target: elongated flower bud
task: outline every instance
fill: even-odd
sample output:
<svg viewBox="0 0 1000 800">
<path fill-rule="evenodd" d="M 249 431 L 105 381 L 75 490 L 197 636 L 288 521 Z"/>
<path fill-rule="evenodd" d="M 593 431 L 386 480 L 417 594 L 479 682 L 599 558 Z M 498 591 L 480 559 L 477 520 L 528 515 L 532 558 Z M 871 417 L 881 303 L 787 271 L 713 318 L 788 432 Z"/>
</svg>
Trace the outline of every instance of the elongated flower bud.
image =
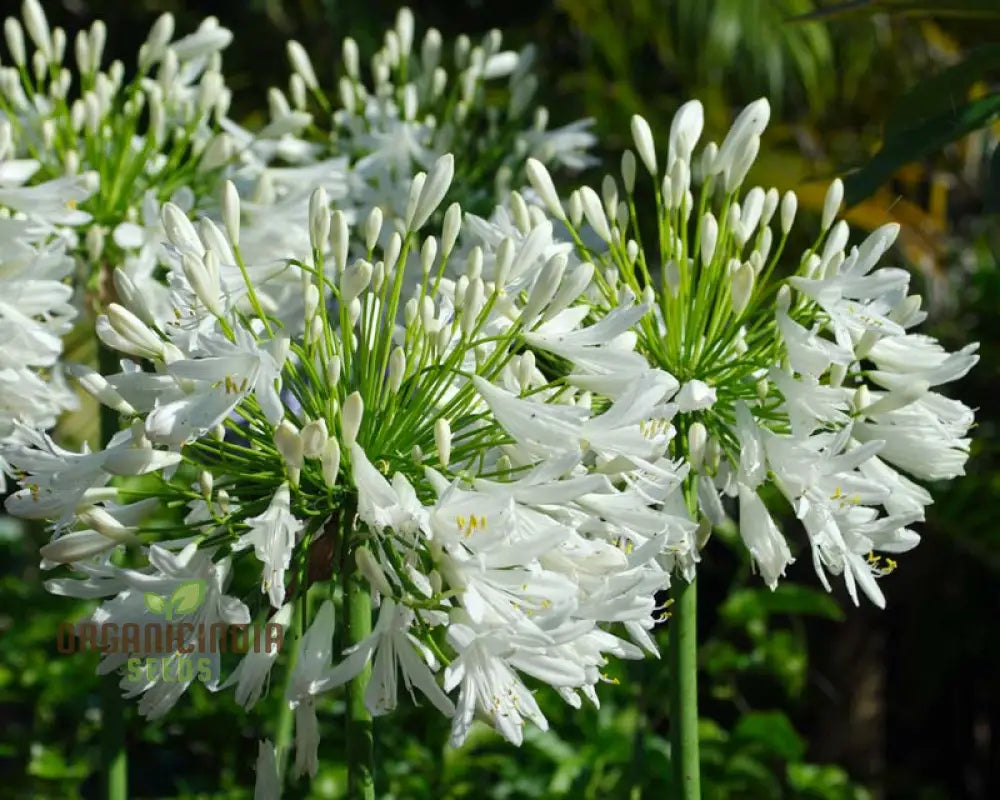
<svg viewBox="0 0 1000 800">
<path fill-rule="evenodd" d="M 409 230 L 419 230 L 427 221 L 443 200 L 451 184 L 454 174 L 454 156 L 450 153 L 446 153 L 437 160 L 431 170 L 419 194 Z"/>
<path fill-rule="evenodd" d="M 336 438 L 331 437 L 326 442 L 320 457 L 321 463 L 321 470 L 324 482 L 329 487 L 333 487 L 336 483 L 339 471 L 341 455 L 340 445 Z"/>
<path fill-rule="evenodd" d="M 362 398 L 359 392 L 355 391 L 345 399 L 341 413 L 341 432 L 344 446 L 349 448 L 354 446 L 361 425 L 364 411 L 364 406 Z"/>
<path fill-rule="evenodd" d="M 705 450 L 708 439 L 707 430 L 702 422 L 696 421 L 690 427 L 688 431 L 688 459 L 692 469 L 696 472 L 701 470 L 705 454 Z"/>
<path fill-rule="evenodd" d="M 331 220 L 329 208 L 329 198 L 325 189 L 321 185 L 311 194 L 309 204 L 309 223 L 310 241 L 312 248 L 321 252 L 325 250 L 331 228 Z"/>
<path fill-rule="evenodd" d="M 793 191 L 787 191 L 782 198 L 780 210 L 780 221 L 782 234 L 787 235 L 791 228 L 795 218 L 797 207 L 797 197 Z"/>
<path fill-rule="evenodd" d="M 308 88 L 314 90 L 318 88 L 318 81 L 310 59 L 307 53 L 300 43 L 294 40 L 290 40 L 287 44 L 287 53 L 291 64 L 296 73 L 300 75 Z"/>
<path fill-rule="evenodd" d="M 745 262 L 734 271 L 731 281 L 731 301 L 734 314 L 739 317 L 746 308 L 752 295 L 755 278 L 755 273 L 753 267 L 749 262 Z"/>
<path fill-rule="evenodd" d="M 305 458 L 321 458 L 324 448 L 329 437 L 325 419 L 319 418 L 304 425 L 300 433 L 303 447 L 303 454 Z"/>
<path fill-rule="evenodd" d="M 361 294 L 368 286 L 372 277 L 373 266 L 369 261 L 359 260 L 345 270 L 340 282 L 341 303 L 349 304 Z"/>
<path fill-rule="evenodd" d="M 297 485 L 299 473 L 303 465 L 304 453 L 303 441 L 300 433 L 289 420 L 283 420 L 275 430 L 274 437 L 275 445 L 288 470 L 292 485 Z"/>
<path fill-rule="evenodd" d="M 452 436 L 450 426 L 446 418 L 440 418 L 435 422 L 434 431 L 435 445 L 437 450 L 440 462 L 443 467 L 447 467 L 450 461 L 451 452 Z"/>
<path fill-rule="evenodd" d="M 578 194 L 585 217 L 598 236 L 605 242 L 610 242 L 612 238 L 610 228 L 599 198 L 594 190 L 589 187 L 583 187 Z"/>
<path fill-rule="evenodd" d="M 533 158 L 529 158 L 525 168 L 530 184 L 538 194 L 544 204 L 551 214 L 561 220 L 565 220 L 566 216 L 550 174 L 546 167 L 539 161 Z"/>
<path fill-rule="evenodd" d="M 639 157 L 650 174 L 655 178 L 657 174 L 657 163 L 654 140 L 648 122 L 642 117 L 634 114 L 631 119 L 631 130 L 634 143 Z"/>
<path fill-rule="evenodd" d="M 830 228 L 836 216 L 843 201 L 844 193 L 844 184 L 838 177 L 830 185 L 825 197 L 821 222 L 821 229 L 825 231 Z"/>
<path fill-rule="evenodd" d="M 124 341 L 132 346 L 127 352 L 144 357 L 153 358 L 160 358 L 164 350 L 164 343 L 151 329 L 129 310 L 116 303 L 112 303 L 108 308 L 107 317 L 111 327 Z"/>
<path fill-rule="evenodd" d="M 404 350 L 400 347 L 396 347 L 390 355 L 388 370 L 388 385 L 390 392 L 395 393 L 399 391 L 406 372 L 406 358 Z"/>
</svg>

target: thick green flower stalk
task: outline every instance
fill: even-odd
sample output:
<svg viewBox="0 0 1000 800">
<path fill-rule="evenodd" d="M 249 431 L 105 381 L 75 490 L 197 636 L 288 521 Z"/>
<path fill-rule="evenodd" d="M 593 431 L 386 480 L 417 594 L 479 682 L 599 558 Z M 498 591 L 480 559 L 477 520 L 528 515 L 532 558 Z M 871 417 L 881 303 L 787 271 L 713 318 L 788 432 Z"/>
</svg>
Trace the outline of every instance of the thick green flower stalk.
<svg viewBox="0 0 1000 800">
<path fill-rule="evenodd" d="M 908 295 L 909 273 L 876 264 L 892 245 L 899 228 L 886 224 L 852 247 L 847 222 L 835 220 L 844 194 L 839 179 L 829 188 L 816 241 L 803 255 L 785 253 L 797 206 L 795 195 L 761 187 L 743 188 L 769 117 L 768 101 L 760 99 L 740 113 L 722 144 L 709 143 L 695 154 L 703 123 L 702 107 L 696 100 L 682 106 L 673 120 L 665 154 L 657 148 L 649 126 L 640 116 L 631 121 L 637 155 L 624 153 L 620 181 L 607 176 L 599 192 L 586 186 L 572 194 L 565 210 L 543 165 L 529 161 L 531 183 L 548 212 L 569 227 L 579 257 L 597 265 L 596 288 L 586 309 L 594 320 L 615 314 L 623 292 L 641 296 L 651 309 L 635 326 L 636 348 L 651 369 L 673 375 L 670 418 L 678 431 L 669 452 L 691 467 L 685 482 L 688 511 L 700 529 L 681 571 L 692 586 L 680 590 L 671 635 L 675 684 L 674 753 L 677 798 L 698 796 L 693 583 L 695 568 L 712 528 L 736 507 L 739 533 L 764 581 L 773 589 L 795 557 L 766 506 L 762 491 L 773 485 L 802 523 L 817 576 L 829 590 L 828 574 L 840 575 L 855 603 L 860 591 L 881 608 L 885 602 L 879 579 L 895 568 L 894 556 L 915 546 L 920 538 L 909 526 L 922 520 L 932 495 L 915 481 L 937 481 L 962 475 L 968 455 L 972 410 L 934 390 L 963 376 L 977 361 L 975 344 L 949 354 L 931 337 L 910 331 L 924 319 L 919 296 Z M 656 228 L 645 242 L 640 234 L 636 190 L 639 170 L 651 176 Z M 606 376 L 615 366 L 578 358 L 563 341 L 534 336 L 531 344 L 570 361 L 576 370 Z"/>
<path fill-rule="evenodd" d="M 581 329 L 575 303 L 593 279 L 590 264 L 572 267 L 551 226 L 501 233 L 470 217 L 462 264 L 449 267 L 463 223 L 460 207 L 450 205 L 435 236 L 424 231 L 451 186 L 455 162 L 449 153 L 413 179 L 404 217 L 387 237 L 377 208 L 356 228 L 330 207 L 324 189 L 313 192 L 307 228 L 313 247 L 309 259 L 285 261 L 302 295 L 298 305 L 268 311 L 261 299 L 275 268 L 257 265 L 241 244 L 239 196 L 228 184 L 222 204 L 225 232 L 204 220 L 197 228 L 171 203 L 162 210 L 171 261 L 172 323 L 161 328 L 137 289 L 117 272 L 120 298 L 97 323 L 102 342 L 123 356 L 120 373 L 77 370 L 82 386 L 123 417 L 124 429 L 100 452 L 71 454 L 37 433 L 6 454 L 23 487 L 6 502 L 11 513 L 53 520 L 53 539 L 43 550 L 44 566 L 70 565 L 84 580 L 56 578 L 47 585 L 58 594 L 112 597 L 93 616 L 98 623 L 153 620 L 143 592 L 171 593 L 190 581 L 203 581 L 207 593 L 195 623 L 242 625 L 269 621 L 289 631 L 294 666 L 286 672 L 285 702 L 294 716 L 294 774 L 316 774 L 320 733 L 315 710 L 329 692 L 346 685 L 352 796 L 373 797 L 373 718 L 396 707 L 397 675 L 453 720 L 452 743 L 461 744 L 477 716 L 520 745 L 523 724 L 547 725 L 528 685 L 548 684 L 573 706 L 593 700 L 610 656 L 636 658 L 655 649 L 648 632 L 655 622 L 655 594 L 667 584 L 661 553 L 682 555 L 692 524 L 648 511 L 648 497 L 673 503 L 683 478 L 663 455 L 670 433 L 660 426 L 662 376 L 642 376 L 613 404 L 566 381 L 550 382 L 539 368 L 527 340 L 550 333 L 618 340 L 644 311 L 624 296 L 619 310 L 593 329 Z M 141 647 L 105 655 L 100 669 L 108 673 L 150 656 L 167 659 L 170 671 L 190 678 L 175 683 L 126 671 L 120 686 L 149 718 L 165 714 L 204 667 L 211 689 L 235 684 L 237 699 L 249 708 L 259 698 L 280 653 L 277 647 L 247 654 L 224 683 L 222 660 L 191 635 L 190 650 Z M 284 783 L 289 744 L 278 724 L 277 748 L 265 743 L 258 768 L 262 797 Z M 229 586 L 235 560 L 255 565 L 256 586 Z M 146 565 L 126 570 L 114 558 L 123 544 L 136 548 Z M 172 523 L 148 514 L 164 505 L 181 515 Z"/>
</svg>

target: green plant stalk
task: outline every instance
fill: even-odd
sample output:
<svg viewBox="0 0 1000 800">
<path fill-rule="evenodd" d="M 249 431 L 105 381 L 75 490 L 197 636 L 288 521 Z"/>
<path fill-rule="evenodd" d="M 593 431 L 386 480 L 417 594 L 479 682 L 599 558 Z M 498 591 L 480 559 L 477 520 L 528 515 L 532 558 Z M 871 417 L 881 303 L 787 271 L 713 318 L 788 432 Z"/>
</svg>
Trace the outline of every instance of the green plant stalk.
<svg viewBox="0 0 1000 800">
<path fill-rule="evenodd" d="M 671 723 L 670 731 L 673 790 L 671 797 L 681 800 L 701 800 L 698 725 L 697 664 L 697 590 L 696 579 L 689 583 L 679 576 L 675 576 L 670 592 L 673 601 L 669 640 L 670 702 Z"/>
<path fill-rule="evenodd" d="M 117 672 L 100 677 L 100 692 L 99 696 L 101 713 L 100 756 L 100 771 L 104 779 L 104 800 L 128 800 L 128 765 L 125 744 L 126 736 L 125 713 L 125 703 L 119 687 Z M 117 412 L 101 405 L 99 419 L 99 433 L 101 448 L 105 447 L 120 427 Z M 103 376 L 119 371 L 116 354 L 97 341 L 99 371 Z"/>
<path fill-rule="evenodd" d="M 367 663 L 349 683 L 347 689 L 346 742 L 346 754 L 348 770 L 348 797 L 352 800 L 374 800 L 374 736 L 372 715 L 365 706 L 365 696 L 371 675 L 371 664 Z M 371 593 L 367 582 L 356 566 L 354 555 L 356 540 L 355 515 L 353 509 L 347 508 L 343 518 L 342 541 L 347 555 L 343 562 L 344 578 L 344 612 L 348 646 L 357 644 L 371 634 Z"/>
</svg>

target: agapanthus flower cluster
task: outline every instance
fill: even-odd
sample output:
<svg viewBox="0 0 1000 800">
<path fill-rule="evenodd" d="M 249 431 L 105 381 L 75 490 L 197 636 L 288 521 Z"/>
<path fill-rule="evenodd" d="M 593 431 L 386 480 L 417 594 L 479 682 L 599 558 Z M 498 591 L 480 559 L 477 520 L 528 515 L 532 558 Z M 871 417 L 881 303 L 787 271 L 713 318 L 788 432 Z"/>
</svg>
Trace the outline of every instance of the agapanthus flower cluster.
<svg viewBox="0 0 1000 800">
<path fill-rule="evenodd" d="M 74 262 L 66 253 L 78 239 L 75 227 L 88 222 L 90 216 L 74 207 L 88 199 L 94 189 L 93 175 L 78 175 L 25 185 L 39 169 L 37 161 L 14 158 L 11 125 L 0 118 L 0 342 L 0 446 L 24 441 L 23 429 L 45 429 L 54 426 L 61 413 L 76 406 L 77 397 L 64 381 L 61 363 L 62 339 L 71 329 L 77 311 L 72 301 L 73 289 L 63 280 L 73 272 Z M 6 489 L 5 463 L 0 449 L 0 492 Z"/>
<path fill-rule="evenodd" d="M 548 131 L 548 111 L 534 102 L 538 79 L 532 72 L 535 50 L 530 45 L 520 52 L 503 49 L 502 33 L 493 29 L 477 46 L 466 36 L 459 36 L 450 48 L 436 29 L 430 28 L 418 45 L 412 11 L 404 7 L 368 65 L 353 37 L 343 39 L 342 70 L 334 97 L 327 94 L 306 50 L 296 40 L 287 44 L 292 71 L 287 94 L 273 87 L 267 96 L 271 118 L 267 136 L 258 135 L 251 147 L 251 134 L 230 123 L 229 132 L 248 145 L 242 179 L 254 179 L 254 220 L 262 246 L 292 247 L 287 222 L 301 217 L 311 190 L 321 184 L 352 221 L 374 207 L 381 208 L 386 218 L 403 217 L 409 181 L 446 153 L 461 153 L 450 197 L 469 212 L 486 213 L 522 180 L 527 157 L 576 171 L 595 162 L 588 152 L 595 142 L 588 119 Z"/>
<path fill-rule="evenodd" d="M 233 36 L 211 16 L 194 33 L 175 40 L 173 15 L 163 14 L 152 27 L 132 66 L 116 61 L 103 67 L 107 31 L 100 19 L 76 35 L 71 62 L 67 58 L 67 36 L 61 28 L 50 28 L 39 0 L 23 0 L 21 21 L 11 16 L 4 21 L 4 33 L 10 65 L 0 68 L 0 116 L 12 126 L 15 155 L 32 159 L 37 166 L 28 181 L 32 183 L 85 173 L 96 175 L 97 189 L 79 204 L 92 218 L 77 247 L 77 281 L 93 293 L 100 294 L 103 261 L 120 263 L 136 281 L 154 290 L 159 240 L 158 213 L 160 204 L 172 199 L 188 209 L 201 210 L 207 197 L 217 197 L 220 169 L 231 159 L 233 142 L 220 132 L 219 122 L 228 110 L 230 95 L 221 73 L 221 53 Z"/>
<path fill-rule="evenodd" d="M 52 520 L 53 539 L 42 551 L 47 566 L 69 564 L 83 579 L 52 579 L 50 590 L 77 597 L 111 597 L 94 614 L 97 622 L 154 622 L 142 593 L 167 593 L 185 580 L 203 580 L 208 588 L 198 621 L 210 625 L 272 619 L 287 627 L 305 627 L 285 699 L 296 708 L 296 770 L 315 773 L 319 733 L 314 710 L 324 695 L 373 665 L 366 704 L 377 715 L 396 707 L 398 676 L 453 720 L 452 742 L 461 744 L 477 714 L 516 744 L 527 721 L 547 727 L 530 685 L 549 684 L 574 706 L 595 695 L 609 657 L 635 658 L 657 649 L 649 633 L 657 617 L 656 598 L 695 527 L 683 514 L 683 467 L 663 458 L 674 429 L 661 423 L 670 376 L 652 371 L 638 376 L 613 402 L 542 373 L 528 340 L 563 335 L 621 342 L 646 310 L 624 295 L 617 310 L 587 329 L 576 303 L 590 285 L 594 269 L 586 263 L 569 270 L 565 244 L 556 243 L 551 225 L 539 224 L 527 236 L 477 237 L 475 224 L 465 231 L 467 254 L 458 280 L 445 276 L 463 221 L 458 205 L 449 206 L 436 236 L 425 232 L 454 179 L 453 157 L 446 155 L 412 181 L 403 231 L 393 231 L 384 246 L 378 209 L 353 228 L 317 189 L 310 208 L 311 259 L 286 261 L 303 297 L 300 324 L 284 325 L 261 305 L 254 254 L 239 245 L 239 198 L 229 184 L 222 201 L 226 232 L 204 218 L 197 228 L 177 206 L 164 205 L 174 320 L 162 328 L 122 271 L 115 273 L 119 298 L 98 321 L 98 335 L 122 357 L 120 373 L 75 370 L 83 387 L 122 416 L 123 430 L 100 452 L 70 453 L 40 434 L 6 452 L 22 486 L 6 503 L 13 513 Z M 235 685 L 238 698 L 249 708 L 260 697 L 278 653 L 249 653 L 224 683 L 218 656 L 203 652 L 192 633 L 189 653 L 138 651 L 105 655 L 101 670 L 112 672 L 134 656 L 213 661 L 210 688 Z M 345 653 L 334 649 L 334 599 L 345 608 L 353 601 L 333 587 L 355 573 L 377 600 L 374 629 Z M 126 675 L 121 686 L 151 718 L 167 711 L 192 681 L 134 680 Z M 229 587 L 233 559 L 255 564 L 256 587 Z M 328 582 L 327 601 L 307 617 L 306 590 L 315 582 Z M 146 521 L 155 506 L 184 509 L 175 525 Z M 130 545 L 141 565 L 125 568 L 114 554 Z M 650 507 L 679 507 L 674 518 Z"/>
<path fill-rule="evenodd" d="M 620 182 L 608 175 L 599 192 L 586 186 L 572 193 L 565 209 L 543 164 L 529 163 L 531 182 L 550 214 L 568 225 L 580 256 L 598 266 L 589 312 L 595 320 L 616 315 L 622 294 L 641 295 L 653 310 L 636 325 L 637 348 L 646 364 L 604 359 L 573 347 L 577 333 L 559 337 L 529 334 L 528 343 L 570 363 L 573 370 L 627 382 L 624 370 L 656 368 L 674 375 L 680 388 L 672 398 L 672 421 L 679 431 L 669 451 L 690 466 L 689 510 L 703 527 L 701 540 L 726 516 L 726 497 L 737 503 L 740 535 L 762 577 L 773 589 L 794 557 L 765 502 L 774 486 L 804 527 L 817 576 L 829 590 L 828 574 L 841 575 L 856 603 L 858 586 L 878 607 L 886 602 L 877 580 L 896 565 L 890 556 L 914 548 L 920 538 L 909 526 L 922 520 L 932 495 L 916 481 L 937 481 L 962 475 L 968 457 L 973 410 L 933 389 L 962 377 L 978 360 L 976 343 L 950 354 L 932 337 L 911 331 L 925 318 L 919 296 L 909 294 L 910 275 L 904 269 L 876 266 L 897 237 L 898 225 L 888 223 L 852 247 L 847 222 L 836 221 L 844 186 L 835 179 L 825 199 L 818 240 L 785 270 L 782 259 L 798 206 L 795 194 L 761 187 L 743 188 L 770 116 L 766 99 L 744 108 L 720 146 L 710 142 L 695 153 L 703 127 L 703 109 L 696 100 L 681 106 L 671 125 L 665 155 L 641 116 L 631 120 L 636 151 L 623 154 Z M 656 228 L 641 235 L 635 190 L 639 170 L 652 177 Z"/>
</svg>

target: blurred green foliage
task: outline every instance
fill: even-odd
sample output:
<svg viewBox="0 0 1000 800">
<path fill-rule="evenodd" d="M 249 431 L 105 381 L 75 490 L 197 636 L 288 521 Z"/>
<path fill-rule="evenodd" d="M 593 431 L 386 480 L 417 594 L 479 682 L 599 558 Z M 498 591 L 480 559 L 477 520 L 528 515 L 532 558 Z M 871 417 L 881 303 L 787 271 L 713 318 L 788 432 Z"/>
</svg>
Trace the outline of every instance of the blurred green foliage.
<svg viewBox="0 0 1000 800">
<path fill-rule="evenodd" d="M 941 492 L 923 544 L 886 585 L 891 608 L 877 616 L 819 588 L 805 556 L 775 593 L 764 589 L 728 530 L 712 540 L 701 574 L 702 748 L 705 798 L 935 798 L 1000 796 L 1000 693 L 995 676 L 1000 644 L 993 631 L 1000 608 L 1000 531 L 994 523 L 1000 486 L 1000 449 L 993 395 L 1000 376 L 1000 277 L 995 258 L 1000 245 L 1000 151 L 988 123 L 995 117 L 1000 27 L 987 16 L 996 0 L 816 2 L 809 0 L 565 0 L 549 3 L 414 3 L 418 20 L 452 34 L 500 27 L 513 43 L 541 43 L 544 96 L 556 125 L 583 116 L 596 116 L 610 166 L 627 140 L 629 114 L 642 112 L 662 135 L 680 101 L 697 96 L 705 103 L 709 136 L 720 137 L 738 106 L 764 93 L 773 101 L 773 123 L 754 177 L 767 185 L 800 188 L 804 209 L 818 209 L 823 197 L 809 182 L 867 163 L 850 184 L 857 204 L 848 219 L 862 229 L 894 218 L 906 224 L 901 251 L 936 302 L 935 327 L 948 344 L 982 340 L 982 363 L 956 392 L 981 412 L 970 476 Z M 447 747 L 447 721 L 409 706 L 378 722 L 379 797 L 401 800 L 476 798 L 629 798 L 665 796 L 669 759 L 666 663 L 654 660 L 618 666 L 601 692 L 602 708 L 574 711 L 546 692 L 539 696 L 552 730 L 530 732 L 517 752 L 481 727 L 460 751 Z M 15 798 L 95 797 L 99 718 L 94 654 L 60 656 L 55 648 L 58 623 L 84 615 L 88 606 L 45 594 L 36 564 L 43 531 L 16 530 L 0 517 L 0 796 Z M 211 12 L 237 33 L 225 62 L 240 110 L 256 109 L 267 86 L 285 80 L 284 40 L 297 37 L 312 53 L 320 77 L 331 85 L 338 68 L 340 38 L 349 33 L 370 51 L 392 18 L 397 4 L 381 0 L 251 0 L 245 4 L 94 0 L 48 9 L 71 32 L 98 16 L 107 19 L 111 52 L 129 63 L 155 12 L 173 10 L 183 31 Z M 278 687 L 248 716 L 227 692 L 216 696 L 196 685 L 164 722 L 146 723 L 128 710 L 132 797 L 249 798 L 257 739 L 270 735 Z M 322 768 L 310 795 L 302 783 L 296 795 L 335 799 L 344 793 L 342 701 L 336 696 L 321 708 Z M 851 650 L 856 640 L 887 644 L 879 652 Z M 789 539 L 802 541 L 795 521 L 787 521 Z M 669 633 L 669 620 L 657 632 L 662 647 Z M 939 20 L 918 11 L 950 11 Z"/>
</svg>

